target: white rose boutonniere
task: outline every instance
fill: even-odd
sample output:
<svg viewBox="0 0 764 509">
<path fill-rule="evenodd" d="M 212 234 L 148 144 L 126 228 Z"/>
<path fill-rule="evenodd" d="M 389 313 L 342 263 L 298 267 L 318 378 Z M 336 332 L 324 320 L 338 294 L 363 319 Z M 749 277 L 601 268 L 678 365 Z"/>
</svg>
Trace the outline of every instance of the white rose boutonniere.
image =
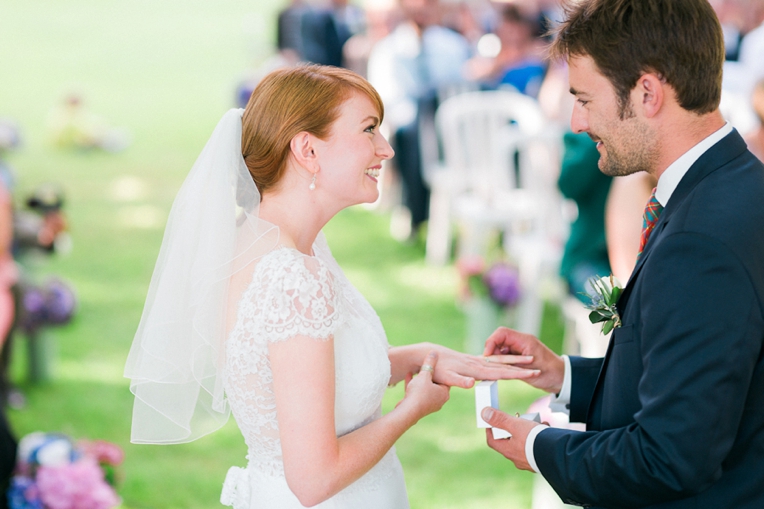
<svg viewBox="0 0 764 509">
<path fill-rule="evenodd" d="M 592 292 L 588 295 L 591 299 L 591 304 L 586 306 L 591 311 L 589 318 L 592 323 L 603 323 L 602 328 L 602 334 L 609 334 L 613 329 L 622 325 L 621 319 L 617 309 L 616 304 L 623 291 L 621 284 L 612 274 L 611 276 L 601 278 L 593 277 L 588 280 L 592 290 Z"/>
</svg>

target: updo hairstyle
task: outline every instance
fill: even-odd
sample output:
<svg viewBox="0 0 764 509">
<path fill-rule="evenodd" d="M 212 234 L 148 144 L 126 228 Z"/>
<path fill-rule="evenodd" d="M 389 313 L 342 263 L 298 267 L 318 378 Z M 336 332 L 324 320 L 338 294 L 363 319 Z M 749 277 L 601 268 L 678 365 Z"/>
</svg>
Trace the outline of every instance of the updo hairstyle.
<svg viewBox="0 0 764 509">
<path fill-rule="evenodd" d="M 257 85 L 248 102 L 242 119 L 242 153 L 248 169 L 261 195 L 279 183 L 285 171 L 292 138 L 301 132 L 307 132 L 321 139 L 328 138 L 333 122 L 338 118 L 340 105 L 356 91 L 368 97 L 377 110 L 381 121 L 384 114 L 382 101 L 375 89 L 362 77 L 348 70 L 329 66 L 305 65 L 277 70 L 269 74 Z"/>
</svg>

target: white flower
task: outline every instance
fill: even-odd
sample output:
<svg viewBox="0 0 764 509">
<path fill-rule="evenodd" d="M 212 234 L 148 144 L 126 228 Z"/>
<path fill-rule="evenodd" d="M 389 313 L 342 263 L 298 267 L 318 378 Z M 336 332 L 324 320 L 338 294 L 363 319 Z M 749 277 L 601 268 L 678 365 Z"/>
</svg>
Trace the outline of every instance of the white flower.
<svg viewBox="0 0 764 509">
<path fill-rule="evenodd" d="M 602 287 L 606 289 L 608 293 L 612 293 L 614 288 L 623 288 L 621 282 L 613 275 L 608 276 L 600 277 L 599 281 Z"/>
<path fill-rule="evenodd" d="M 72 458 L 73 448 L 71 442 L 65 438 L 61 437 L 56 437 L 49 440 L 37 449 L 37 460 L 40 465 L 52 467 L 59 466 L 70 463 Z"/>
<path fill-rule="evenodd" d="M 34 432 L 25 436 L 20 440 L 18 448 L 18 457 L 25 462 L 35 462 L 40 465 L 53 467 L 70 463 L 73 455 L 73 444 L 68 438 L 64 436 L 39 432 Z"/>
<path fill-rule="evenodd" d="M 29 433 L 19 441 L 17 454 L 19 458 L 25 462 L 30 462 L 30 457 L 34 451 L 40 447 L 46 440 L 46 433 L 38 431 L 38 432 Z"/>
</svg>

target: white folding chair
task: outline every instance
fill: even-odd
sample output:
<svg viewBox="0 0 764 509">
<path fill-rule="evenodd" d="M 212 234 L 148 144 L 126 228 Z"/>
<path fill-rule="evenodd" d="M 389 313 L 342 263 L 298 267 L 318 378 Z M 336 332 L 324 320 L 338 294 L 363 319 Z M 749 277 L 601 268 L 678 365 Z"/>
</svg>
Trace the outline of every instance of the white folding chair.
<svg viewBox="0 0 764 509">
<path fill-rule="evenodd" d="M 443 264 L 449 259 L 452 236 L 454 203 L 461 196 L 472 195 L 478 200 L 491 200 L 497 186 L 506 189 L 514 187 L 513 175 L 517 172 L 511 161 L 500 160 L 509 137 L 516 135 L 532 136 L 541 133 L 545 125 L 545 119 L 535 100 L 516 92 L 502 90 L 470 92 L 450 97 L 441 104 L 436 114 L 435 123 L 436 131 L 443 154 L 443 164 L 428 168 L 425 172 L 425 177 L 431 189 L 430 214 L 427 239 L 426 258 L 430 263 Z"/>
<path fill-rule="evenodd" d="M 539 333 L 543 310 L 545 285 L 555 281 L 564 242 L 565 228 L 562 215 L 563 201 L 556 185 L 562 148 L 561 133 L 548 125 L 536 101 L 526 96 L 511 91 L 495 91 L 460 95 L 444 102 L 435 118 L 445 157 L 445 169 L 433 173 L 430 223 L 428 229 L 427 255 L 430 262 L 443 263 L 448 259 L 453 222 L 459 226 L 457 255 L 484 254 L 489 241 L 497 230 L 503 233 L 504 249 L 519 266 L 523 296 L 516 314 L 515 328 L 533 334 Z"/>
</svg>

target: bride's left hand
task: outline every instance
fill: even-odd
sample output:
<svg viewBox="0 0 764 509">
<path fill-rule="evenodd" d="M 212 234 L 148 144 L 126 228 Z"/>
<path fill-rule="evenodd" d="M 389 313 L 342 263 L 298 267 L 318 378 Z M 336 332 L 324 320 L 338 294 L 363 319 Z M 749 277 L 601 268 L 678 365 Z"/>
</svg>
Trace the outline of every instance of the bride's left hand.
<svg viewBox="0 0 764 509">
<path fill-rule="evenodd" d="M 490 358 L 471 355 L 455 351 L 441 345 L 427 344 L 427 349 L 438 351 L 438 359 L 433 376 L 433 381 L 439 384 L 464 388 L 471 388 L 477 380 L 521 379 L 526 380 L 536 377 L 540 374 L 539 370 L 526 368 L 522 365 L 532 363 L 533 356 L 511 355 L 494 356 Z"/>
</svg>

